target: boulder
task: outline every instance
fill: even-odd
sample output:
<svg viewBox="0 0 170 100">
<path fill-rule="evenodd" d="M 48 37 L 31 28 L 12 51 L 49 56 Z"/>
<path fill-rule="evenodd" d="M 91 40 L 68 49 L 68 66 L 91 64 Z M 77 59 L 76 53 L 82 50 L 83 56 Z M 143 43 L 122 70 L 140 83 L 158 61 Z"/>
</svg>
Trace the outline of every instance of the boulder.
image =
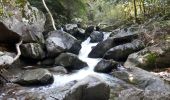
<svg viewBox="0 0 170 100">
<path fill-rule="evenodd" d="M 114 47 L 108 50 L 105 54 L 103 58 L 108 59 L 112 59 L 116 61 L 126 61 L 126 60 L 130 54 L 131 54 L 140 50 L 144 48 L 144 43 L 142 41 L 138 40 L 135 40 L 130 43 L 128 43 Z"/>
<path fill-rule="evenodd" d="M 91 51 L 88 56 L 88 57 L 93 58 L 102 58 L 106 51 L 113 47 L 114 45 L 114 39 L 113 38 L 109 38 L 104 41 L 97 44 Z"/>
<path fill-rule="evenodd" d="M 85 30 L 81 28 L 77 28 L 74 33 L 73 36 L 80 40 L 85 40 L 86 36 L 85 34 Z"/>
<path fill-rule="evenodd" d="M 3 20 L 2 20 L 5 25 L 11 30 L 21 35 L 23 39 L 23 42 L 26 43 L 34 42 L 42 44 L 45 42 L 44 39 L 42 32 L 44 31 L 44 27 L 46 20 L 46 18 L 43 13 L 36 8 L 31 6 L 30 5 L 27 1 L 27 4 L 26 2 L 23 8 L 23 10 L 22 12 L 19 7 L 18 9 L 15 5 L 15 8 L 14 8 L 10 6 L 11 7 L 7 9 L 10 10 L 8 11 L 15 12 L 13 15 L 7 18 L 3 18 Z M 23 14 L 24 16 L 24 17 L 22 16 Z"/>
<path fill-rule="evenodd" d="M 95 31 L 91 33 L 90 36 L 91 40 L 90 41 L 91 43 L 100 42 L 103 40 L 104 36 L 104 34 L 103 33 L 98 31 Z"/>
<path fill-rule="evenodd" d="M 37 59 L 37 60 L 42 59 L 45 57 L 45 54 L 43 50 L 41 45 L 37 43 L 25 43 L 27 44 L 22 44 L 21 47 L 21 55 L 26 58 Z"/>
<path fill-rule="evenodd" d="M 13 55 L 16 55 L 14 54 L 2 52 L 0 50 L 0 66 L 11 65 L 12 64 L 14 60 Z M 1 68 L 0 67 L 0 69 L 1 69 Z"/>
<path fill-rule="evenodd" d="M 55 59 L 53 58 L 45 58 L 47 59 L 43 59 L 39 64 L 43 66 L 51 66 L 55 64 Z"/>
<path fill-rule="evenodd" d="M 93 76 L 89 76 L 84 79 L 78 82 L 72 87 L 71 88 L 68 93 L 63 100 L 107 100 L 109 99 L 110 91 L 109 85 L 108 85 L 98 78 Z"/>
<path fill-rule="evenodd" d="M 48 34 L 50 34 L 46 40 L 46 45 L 47 51 L 49 56 L 53 56 L 54 57 L 58 55 L 63 52 L 67 51 L 73 53 L 78 54 L 80 49 L 81 49 L 81 45 L 79 41 L 75 38 L 69 34 L 63 31 L 56 30 L 58 31 L 53 31 Z"/>
<path fill-rule="evenodd" d="M 118 63 L 112 60 L 106 60 L 105 59 L 101 60 L 95 67 L 94 70 L 95 72 L 108 73 L 112 71 L 112 69 L 116 69 L 118 64 Z"/>
<path fill-rule="evenodd" d="M 26 86 L 35 85 L 44 85 L 51 84 L 53 81 L 53 76 L 48 70 L 39 68 L 40 69 L 27 70 L 26 69 L 18 79 L 16 82 L 17 83 L 23 85 L 28 85 Z"/>
<path fill-rule="evenodd" d="M 102 58 L 107 51 L 112 48 L 121 44 L 127 43 L 132 41 L 134 39 L 132 38 L 128 39 L 123 37 L 111 37 L 113 38 L 109 38 L 97 44 L 91 51 L 88 56 L 88 57 L 93 58 Z"/>
<path fill-rule="evenodd" d="M 86 37 L 90 36 L 90 35 L 95 29 L 95 27 L 93 26 L 88 26 L 85 31 Z"/>
<path fill-rule="evenodd" d="M 64 67 L 60 66 L 55 66 L 57 67 L 48 68 L 49 71 L 55 74 L 67 74 L 68 72 Z"/>
<path fill-rule="evenodd" d="M 142 100 L 140 99 L 145 100 L 169 100 L 170 98 L 170 93 L 168 92 L 160 92 L 147 90 L 143 90 L 134 88 L 132 89 L 128 89 L 121 91 L 121 93 L 119 95 L 118 100 L 128 100 L 126 99 L 133 100 Z"/>
<path fill-rule="evenodd" d="M 64 31 L 69 32 L 67 33 L 73 34 L 74 32 L 78 27 L 78 25 L 76 24 L 66 24 L 64 27 Z"/>
<path fill-rule="evenodd" d="M 62 66 L 66 68 L 66 69 L 73 70 L 77 70 L 88 66 L 87 63 L 84 62 L 79 59 L 77 55 L 70 53 L 64 53 L 60 54 L 57 58 L 56 56 L 55 63 L 57 65 Z"/>
<path fill-rule="evenodd" d="M 157 76 L 151 73 L 137 67 L 131 66 L 125 66 L 126 69 L 119 71 L 113 71 L 112 73 L 113 77 L 115 77 L 124 81 L 130 84 L 132 84 L 138 88 L 146 90 L 156 91 L 163 92 L 170 92 L 170 85 L 166 82 Z"/>
<path fill-rule="evenodd" d="M 130 55 L 129 56 L 127 60 L 124 65 L 127 66 L 134 66 L 142 68 L 146 70 L 150 70 L 152 69 L 153 71 L 153 68 L 165 68 L 169 66 L 170 66 L 170 46 L 168 42 L 166 43 L 165 43 L 149 47 L 146 48 L 136 53 L 134 53 Z"/>
</svg>

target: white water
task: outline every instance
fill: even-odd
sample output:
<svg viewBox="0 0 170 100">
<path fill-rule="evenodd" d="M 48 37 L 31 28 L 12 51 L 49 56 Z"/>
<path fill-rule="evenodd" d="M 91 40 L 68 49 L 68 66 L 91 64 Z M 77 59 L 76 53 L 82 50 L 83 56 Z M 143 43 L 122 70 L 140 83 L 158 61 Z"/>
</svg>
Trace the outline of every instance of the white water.
<svg viewBox="0 0 170 100">
<path fill-rule="evenodd" d="M 89 75 L 95 75 L 103 77 L 107 76 L 104 74 L 100 74 L 93 71 L 93 70 L 95 66 L 101 59 L 102 58 L 88 58 L 88 55 L 92 49 L 92 47 L 97 45 L 99 43 L 90 43 L 90 38 L 86 38 L 88 39 L 83 42 L 82 43 L 81 45 L 82 47 L 80 51 L 78 56 L 79 58 L 80 59 L 88 64 L 88 67 L 82 69 L 74 73 L 66 75 L 54 75 L 54 84 L 53 82 L 52 87 L 62 86 L 65 85 L 65 84 L 75 80 L 80 80 L 84 78 Z M 111 33 L 105 33 L 104 36 L 104 40 L 107 39 L 110 34 Z"/>
</svg>

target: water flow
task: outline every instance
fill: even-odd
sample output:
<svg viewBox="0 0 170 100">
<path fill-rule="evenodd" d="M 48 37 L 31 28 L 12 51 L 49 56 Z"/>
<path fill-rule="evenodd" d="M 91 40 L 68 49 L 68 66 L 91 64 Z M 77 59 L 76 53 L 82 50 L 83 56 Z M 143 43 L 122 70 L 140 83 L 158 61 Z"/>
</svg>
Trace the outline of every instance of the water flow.
<svg viewBox="0 0 170 100">
<path fill-rule="evenodd" d="M 99 75 L 99 74 L 93 71 L 95 66 L 96 66 L 96 64 L 102 59 L 100 58 L 88 58 L 88 55 L 92 49 L 92 47 L 96 46 L 99 43 L 90 43 L 90 38 L 87 38 L 81 45 L 82 47 L 80 51 L 78 56 L 79 58 L 80 59 L 88 64 L 88 67 L 86 68 L 84 68 L 74 73 L 66 75 L 54 75 L 54 83 L 52 87 L 60 86 L 75 80 L 80 80 L 84 78 L 89 75 Z M 111 34 L 109 33 L 105 33 L 104 38 L 104 40 L 108 38 L 107 37 Z M 103 74 L 100 74 L 100 76 L 103 76 Z"/>
</svg>

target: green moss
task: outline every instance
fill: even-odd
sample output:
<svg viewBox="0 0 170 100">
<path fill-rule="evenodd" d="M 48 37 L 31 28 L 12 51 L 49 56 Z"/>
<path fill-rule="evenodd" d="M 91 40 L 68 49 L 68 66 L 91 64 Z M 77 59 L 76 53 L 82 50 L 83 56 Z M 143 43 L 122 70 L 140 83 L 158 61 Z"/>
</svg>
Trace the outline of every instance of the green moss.
<svg viewBox="0 0 170 100">
<path fill-rule="evenodd" d="M 156 53 L 149 53 L 146 57 L 147 61 L 147 65 L 149 66 L 153 66 L 151 67 L 155 66 L 155 63 L 158 56 Z"/>
</svg>

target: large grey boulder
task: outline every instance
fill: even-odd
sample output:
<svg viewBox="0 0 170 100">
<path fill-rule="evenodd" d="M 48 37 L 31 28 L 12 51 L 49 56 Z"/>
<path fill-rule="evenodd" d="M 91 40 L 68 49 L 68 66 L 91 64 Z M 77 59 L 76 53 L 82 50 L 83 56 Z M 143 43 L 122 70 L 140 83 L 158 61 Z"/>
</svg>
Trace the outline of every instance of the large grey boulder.
<svg viewBox="0 0 170 100">
<path fill-rule="evenodd" d="M 115 77 L 119 79 L 123 80 L 128 83 L 131 84 L 132 84 L 137 87 L 141 89 L 154 91 L 165 92 L 170 92 L 170 85 L 163 80 L 157 76 L 151 73 L 137 67 L 133 66 L 125 66 L 126 69 L 119 71 L 114 71 L 113 70 L 112 75 Z"/>
<path fill-rule="evenodd" d="M 23 72 L 16 82 L 17 83 L 23 85 L 29 85 L 27 86 L 34 85 L 44 85 L 51 84 L 53 81 L 53 76 L 48 70 L 44 69 L 40 69 L 42 68 L 39 69 L 27 70 Z"/>
<path fill-rule="evenodd" d="M 108 73 L 112 71 L 112 70 L 117 68 L 118 63 L 112 60 L 106 60 L 104 59 L 102 60 L 98 63 L 97 64 L 94 69 L 95 73 L 96 72 Z"/>
<path fill-rule="evenodd" d="M 129 89 L 121 91 L 121 93 L 119 95 L 118 100 L 128 100 L 126 99 L 133 100 L 169 100 L 170 98 L 170 92 L 160 92 L 147 90 L 143 90 L 134 88 L 133 89 Z"/>
<path fill-rule="evenodd" d="M 167 43 L 161 43 L 161 44 L 149 47 L 146 48 L 138 52 L 134 53 L 130 55 L 129 56 L 127 60 L 124 65 L 127 66 L 134 66 L 142 68 L 148 70 L 158 67 L 156 68 L 167 68 L 165 67 L 170 66 L 170 61 L 169 63 L 170 59 L 170 47 L 169 42 L 165 42 Z"/>
<path fill-rule="evenodd" d="M 66 68 L 67 69 L 71 70 L 80 69 L 88 66 L 87 63 L 84 62 L 79 59 L 77 55 L 70 53 L 64 53 L 60 54 L 57 58 L 56 56 L 55 63 L 57 65 L 62 66 Z"/>
<path fill-rule="evenodd" d="M 84 79 L 78 82 L 72 87 L 70 89 L 68 93 L 63 100 L 107 100 L 109 99 L 110 91 L 109 85 L 108 85 L 104 82 L 98 78 L 93 76 L 89 76 Z"/>
<path fill-rule="evenodd" d="M 34 42 L 42 44 L 44 44 L 44 38 L 42 32 L 44 31 L 44 27 L 46 19 L 46 18 L 43 13 L 36 8 L 31 6 L 30 5 L 29 3 L 25 3 L 24 8 L 23 6 L 23 10 L 21 13 L 20 8 L 15 7 L 15 8 L 10 7 L 7 9 L 11 11 L 12 12 L 16 12 L 9 18 L 10 17 L 6 18 L 3 18 L 2 22 L 11 30 L 21 35 L 23 39 L 23 42 L 26 43 Z M 23 15 L 25 16 L 22 16 Z"/>
<path fill-rule="evenodd" d="M 44 50 L 43 50 L 41 45 L 37 43 L 25 43 L 27 44 L 22 44 L 21 47 L 21 55 L 26 58 L 37 59 L 37 60 L 42 59 L 45 57 L 45 54 Z"/>
<path fill-rule="evenodd" d="M 66 51 L 71 52 L 77 54 L 78 54 L 80 49 L 81 49 L 81 45 L 79 41 L 75 38 L 69 34 L 63 31 L 62 31 L 56 30 L 58 31 L 53 31 L 48 34 L 50 34 L 46 40 L 46 45 L 47 51 L 49 56 L 54 56 L 54 57 L 60 54 L 61 53 Z"/>
<path fill-rule="evenodd" d="M 124 35 L 126 36 L 118 36 L 109 38 L 104 41 L 101 42 L 96 45 L 91 51 L 88 56 L 92 58 L 102 58 L 107 51 L 112 48 L 119 45 L 130 42 L 134 40 L 133 36 L 129 35 L 131 36 L 127 35 L 129 36 Z M 133 38 L 130 38 L 131 37 Z"/>
<path fill-rule="evenodd" d="M 126 61 L 127 57 L 131 54 L 140 50 L 144 48 L 144 43 L 142 41 L 138 40 L 135 40 L 130 43 L 128 43 L 114 47 L 107 51 L 104 56 L 103 58 L 108 59 L 112 59 L 116 61 Z"/>
<path fill-rule="evenodd" d="M 91 33 L 90 36 L 91 40 L 90 41 L 91 43 L 100 42 L 103 40 L 104 36 L 104 34 L 103 33 L 98 31 L 95 31 Z"/>
</svg>

